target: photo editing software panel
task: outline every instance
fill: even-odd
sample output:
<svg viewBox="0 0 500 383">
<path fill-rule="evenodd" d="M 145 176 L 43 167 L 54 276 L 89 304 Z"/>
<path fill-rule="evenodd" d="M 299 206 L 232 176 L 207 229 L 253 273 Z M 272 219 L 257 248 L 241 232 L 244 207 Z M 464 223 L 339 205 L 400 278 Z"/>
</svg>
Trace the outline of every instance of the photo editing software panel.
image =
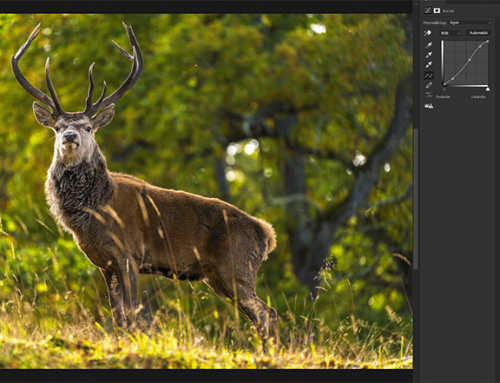
<svg viewBox="0 0 500 383">
<path fill-rule="evenodd" d="M 487 2 L 475 1 L 464 2 L 456 1 L 421 1 L 420 43 L 418 59 L 421 70 L 420 90 L 421 126 L 429 126 L 450 119 L 465 125 L 469 120 L 486 124 L 494 124 L 494 110 L 496 90 L 494 86 L 495 78 L 495 31 L 497 27 L 494 12 L 486 13 L 485 9 L 496 8 L 496 17 L 500 16 L 500 1 L 493 7 L 482 6 Z"/>
<path fill-rule="evenodd" d="M 414 10 L 414 183 L 415 197 L 414 246 L 419 294 L 418 298 L 420 315 L 415 322 L 416 346 L 414 380 L 419 381 L 495 382 L 499 380 L 498 281 L 498 262 L 496 255 L 499 241 L 495 226 L 496 222 L 498 199 L 495 192 L 498 175 L 495 169 L 498 146 L 498 134 L 497 123 L 500 53 L 500 1 L 482 0 L 422 0 L 413 2 Z M 450 351 L 449 344 L 456 341 L 462 346 L 466 345 L 467 362 L 458 361 L 456 353 Z M 476 321 L 477 315 L 482 317 L 477 323 L 483 330 L 481 335 L 461 330 Z M 435 320 L 446 315 L 448 322 L 437 327 Z M 470 351 L 472 343 L 478 347 L 479 352 Z M 460 325 L 453 320 L 460 317 Z"/>
</svg>

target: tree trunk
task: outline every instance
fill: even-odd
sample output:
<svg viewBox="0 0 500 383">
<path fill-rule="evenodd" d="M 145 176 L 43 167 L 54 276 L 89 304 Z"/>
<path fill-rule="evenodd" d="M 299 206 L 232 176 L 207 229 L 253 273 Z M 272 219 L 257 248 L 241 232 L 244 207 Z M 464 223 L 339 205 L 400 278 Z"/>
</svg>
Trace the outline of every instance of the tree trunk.
<svg viewBox="0 0 500 383">
<path fill-rule="evenodd" d="M 287 199 L 286 206 L 286 224 L 294 272 L 297 277 L 303 281 L 300 276 L 305 264 L 308 262 L 308 251 L 312 239 L 311 220 L 308 206 L 305 200 L 306 190 L 304 159 L 299 155 L 285 156 L 284 173 L 284 194 Z"/>
<path fill-rule="evenodd" d="M 318 291 L 317 287 L 320 283 L 319 276 L 320 272 L 325 265 L 325 261 L 330 253 L 330 249 L 332 245 L 334 232 L 336 231 L 336 227 L 327 221 L 323 221 L 317 223 L 310 242 L 309 246 L 305 255 L 305 262 L 298 271 L 297 276 L 299 280 L 309 288 L 313 298 L 317 297 Z"/>
<path fill-rule="evenodd" d="M 215 161 L 216 161 L 215 166 L 216 175 L 219 187 L 219 198 L 227 202 L 231 202 L 231 197 L 230 192 L 225 173 L 225 169 L 226 165 L 224 159 L 220 158 L 216 158 Z"/>
<path fill-rule="evenodd" d="M 408 128 L 410 119 L 409 110 L 411 105 L 410 84 L 410 78 L 404 78 L 400 83 L 396 92 L 394 113 L 393 118 L 386 134 L 370 154 L 365 165 L 359 168 L 355 180 L 348 196 L 339 204 L 331 205 L 315 218 L 311 217 L 310 209 L 307 203 L 305 177 L 304 158 L 299 154 L 285 154 L 285 193 L 288 198 L 287 205 L 287 229 L 291 251 L 294 272 L 298 279 L 308 287 L 313 297 L 317 295 L 317 287 L 319 283 L 319 274 L 329 254 L 335 232 L 341 226 L 365 203 L 377 179 L 379 171 L 403 139 Z"/>
</svg>

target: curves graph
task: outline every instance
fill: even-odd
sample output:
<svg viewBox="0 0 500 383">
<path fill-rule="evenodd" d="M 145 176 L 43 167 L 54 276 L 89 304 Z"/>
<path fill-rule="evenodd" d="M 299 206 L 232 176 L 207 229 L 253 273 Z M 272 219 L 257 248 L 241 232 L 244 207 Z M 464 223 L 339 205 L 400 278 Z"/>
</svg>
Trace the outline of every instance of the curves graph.
<svg viewBox="0 0 500 383">
<path fill-rule="evenodd" d="M 442 85 L 445 87 L 449 86 L 466 87 L 486 87 L 488 90 L 488 48 L 489 40 L 483 41 L 476 41 L 472 40 L 464 41 L 443 41 L 441 43 L 441 57 Z"/>
</svg>

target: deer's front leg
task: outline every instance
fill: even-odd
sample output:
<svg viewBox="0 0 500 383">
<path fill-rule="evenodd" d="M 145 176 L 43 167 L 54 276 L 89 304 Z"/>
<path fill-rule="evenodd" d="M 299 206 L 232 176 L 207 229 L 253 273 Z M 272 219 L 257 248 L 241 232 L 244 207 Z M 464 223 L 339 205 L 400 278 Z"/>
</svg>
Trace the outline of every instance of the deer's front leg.
<svg viewBox="0 0 500 383">
<path fill-rule="evenodd" d="M 136 312 L 138 305 L 137 297 L 138 291 L 138 283 L 139 269 L 137 263 L 131 258 L 125 258 L 118 262 L 117 269 L 118 278 L 122 289 L 123 299 L 123 311 L 126 318 L 128 328 L 134 328 L 136 324 Z"/>
<path fill-rule="evenodd" d="M 120 327 L 126 327 L 127 321 L 124 310 L 123 303 L 123 291 L 122 286 L 119 280 L 118 273 L 114 271 L 100 269 L 106 282 L 110 305 L 113 317 L 117 326 Z"/>
</svg>

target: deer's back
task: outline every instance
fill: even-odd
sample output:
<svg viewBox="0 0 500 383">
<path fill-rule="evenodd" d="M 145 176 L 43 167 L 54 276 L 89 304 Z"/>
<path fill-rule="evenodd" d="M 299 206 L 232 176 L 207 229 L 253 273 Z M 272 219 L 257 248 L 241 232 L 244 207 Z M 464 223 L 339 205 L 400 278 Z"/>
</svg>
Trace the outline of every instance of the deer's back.
<svg viewBox="0 0 500 383">
<path fill-rule="evenodd" d="M 114 193 L 109 203 L 117 213 L 121 222 L 114 222 L 112 226 L 128 248 L 132 248 L 139 262 L 167 269 L 172 267 L 172 259 L 175 258 L 176 267 L 190 269 L 200 256 L 204 264 L 221 261 L 226 258 L 235 256 L 264 258 L 275 247 L 274 232 L 270 225 L 251 216 L 230 204 L 215 198 L 207 198 L 186 192 L 159 188 L 131 176 L 117 173 L 110 173 L 114 188 Z"/>
</svg>

